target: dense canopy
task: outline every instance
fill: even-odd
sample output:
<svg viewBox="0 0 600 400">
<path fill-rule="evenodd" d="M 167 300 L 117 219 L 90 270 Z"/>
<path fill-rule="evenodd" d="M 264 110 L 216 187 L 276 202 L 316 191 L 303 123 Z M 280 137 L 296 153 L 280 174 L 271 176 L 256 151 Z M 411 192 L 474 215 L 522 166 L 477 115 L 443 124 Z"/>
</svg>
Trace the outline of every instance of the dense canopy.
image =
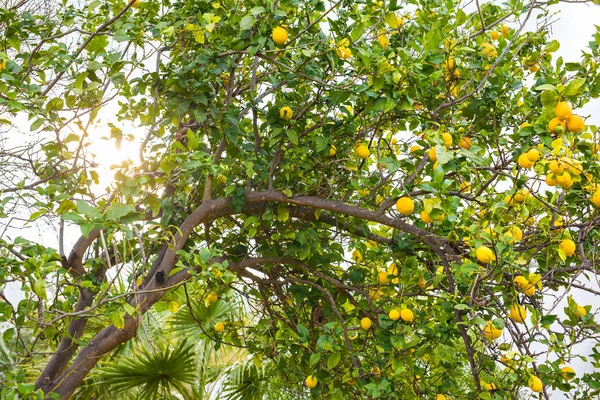
<svg viewBox="0 0 600 400">
<path fill-rule="evenodd" d="M 548 38 L 557 2 L 512 0 L 508 2 L 300 0 L 142 0 L 42 1 L 6 1 L 0 12 L 1 235 L 0 240 L 0 385 L 2 398 L 245 399 L 500 399 L 551 398 L 567 392 L 570 399 L 589 399 L 600 394 L 600 375 L 590 367 L 600 363 L 594 296 L 598 294 L 600 175 L 598 130 L 580 108 L 600 95 L 600 26 L 577 61 L 553 56 L 561 44 Z M 577 359 L 591 363 L 587 371 L 571 368 Z M 592 352 L 583 355 L 576 346 L 585 342 Z"/>
</svg>

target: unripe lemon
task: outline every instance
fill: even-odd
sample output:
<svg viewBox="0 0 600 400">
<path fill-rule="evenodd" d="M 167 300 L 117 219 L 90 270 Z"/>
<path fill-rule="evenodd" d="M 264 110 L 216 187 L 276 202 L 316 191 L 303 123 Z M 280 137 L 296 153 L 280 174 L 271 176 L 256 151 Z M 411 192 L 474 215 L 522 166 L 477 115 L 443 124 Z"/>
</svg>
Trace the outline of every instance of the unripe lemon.
<svg viewBox="0 0 600 400">
<path fill-rule="evenodd" d="M 468 150 L 471 148 L 472 144 L 472 140 L 468 137 L 463 137 L 460 142 L 459 145 L 461 148 Z"/>
<path fill-rule="evenodd" d="M 429 214 L 425 211 L 423 211 L 420 213 L 420 217 L 422 221 L 428 224 L 433 222 L 433 220 Z"/>
<path fill-rule="evenodd" d="M 490 31 L 490 38 L 495 41 L 496 40 L 498 39 L 499 35 L 500 34 L 496 31 L 492 31 L 491 33 Z"/>
<path fill-rule="evenodd" d="M 333 145 L 332 145 L 329 150 L 328 155 L 331 157 L 335 155 L 336 153 L 336 147 Z"/>
<path fill-rule="evenodd" d="M 430 160 L 434 162 L 437 162 L 436 147 L 431 147 L 428 152 Z"/>
<path fill-rule="evenodd" d="M 318 382 L 318 380 L 315 376 L 311 375 L 306 378 L 305 383 L 308 388 L 311 389 L 317 386 Z"/>
<path fill-rule="evenodd" d="M 560 102 L 555 106 L 554 110 L 556 117 L 564 121 L 568 120 L 571 116 L 572 114 L 572 109 L 569 103 L 567 102 Z"/>
<path fill-rule="evenodd" d="M 287 30 L 282 27 L 278 27 L 272 30 L 272 38 L 274 42 L 278 45 L 282 45 L 283 44 L 287 41 L 288 37 Z"/>
<path fill-rule="evenodd" d="M 527 315 L 525 308 L 520 305 L 516 304 L 511 307 L 509 311 L 510 317 L 514 322 L 518 323 L 523 324 Z"/>
<path fill-rule="evenodd" d="M 502 334 L 502 329 L 498 329 L 494 327 L 492 322 L 491 321 L 487 323 L 487 324 L 483 329 L 484 336 L 489 340 L 495 340 L 499 338 Z"/>
<path fill-rule="evenodd" d="M 207 295 L 207 299 L 211 304 L 216 302 L 218 299 L 218 297 L 216 293 L 214 292 L 212 292 Z"/>
<path fill-rule="evenodd" d="M 478 261 L 484 264 L 487 264 L 496 259 L 493 251 L 489 248 L 485 246 L 481 246 L 476 249 L 476 257 Z"/>
<path fill-rule="evenodd" d="M 365 159 L 369 157 L 370 156 L 370 152 L 368 148 L 368 147 L 363 144 L 361 144 L 356 147 L 356 154 L 357 154 L 359 158 Z"/>
<path fill-rule="evenodd" d="M 600 207 L 600 187 L 599 189 L 595 189 L 597 190 L 591 195 L 590 200 L 596 207 Z"/>
<path fill-rule="evenodd" d="M 400 311 L 400 315 L 401 319 L 405 322 L 412 322 L 414 319 L 414 315 L 412 311 L 408 309 L 405 308 Z"/>
<path fill-rule="evenodd" d="M 576 249 L 576 245 L 572 240 L 568 239 L 563 239 L 559 245 L 559 249 L 562 249 L 565 253 L 566 255 L 570 257 L 574 254 Z"/>
<path fill-rule="evenodd" d="M 528 169 L 533 167 L 535 163 L 530 161 L 527 155 L 527 153 L 522 153 L 518 158 L 518 164 L 523 168 Z"/>
<path fill-rule="evenodd" d="M 286 121 L 291 119 L 293 115 L 291 108 L 286 106 L 281 108 L 279 114 L 282 119 L 286 120 Z"/>
<path fill-rule="evenodd" d="M 536 376 L 531 376 L 528 383 L 529 388 L 534 392 L 538 393 L 542 392 L 543 385 L 541 380 Z"/>
<path fill-rule="evenodd" d="M 366 331 L 370 329 L 372 325 L 372 321 L 368 317 L 364 317 L 361 321 L 360 324 L 362 329 Z"/>
<path fill-rule="evenodd" d="M 565 168 L 563 164 L 560 161 L 556 160 L 552 160 L 549 164 L 549 169 L 553 174 L 557 175 L 561 174 L 564 170 Z"/>
<path fill-rule="evenodd" d="M 214 328 L 217 333 L 221 333 L 224 332 L 225 328 L 225 326 L 223 322 L 217 322 L 214 327 Z"/>
<path fill-rule="evenodd" d="M 570 380 L 574 378 L 575 373 L 573 369 L 572 368 L 568 366 L 565 366 L 561 368 L 561 373 L 562 377 L 566 380 Z"/>
<path fill-rule="evenodd" d="M 389 318 L 394 321 L 396 321 L 400 318 L 401 314 L 398 310 L 394 309 L 389 312 Z"/>
<path fill-rule="evenodd" d="M 574 313 L 575 316 L 579 318 L 581 318 L 587 315 L 587 310 L 582 306 L 577 305 L 576 310 Z"/>
<path fill-rule="evenodd" d="M 452 146 L 452 142 L 453 143 L 451 134 L 447 132 L 442 133 L 442 137 L 445 147 L 449 148 L 450 147 Z"/>
<path fill-rule="evenodd" d="M 571 176 L 568 172 L 564 171 L 566 172 L 560 173 L 562 174 L 557 175 L 556 180 L 557 184 L 564 188 L 568 188 L 573 185 L 572 184 L 573 182 Z"/>
<path fill-rule="evenodd" d="M 568 119 L 567 124 L 567 129 L 572 133 L 576 134 L 580 133 L 584 130 L 585 126 L 585 122 L 584 121 L 581 117 L 576 115 L 573 115 Z"/>
<path fill-rule="evenodd" d="M 538 161 L 540 154 L 538 150 L 534 148 L 533 148 L 526 152 L 529 161 L 534 162 Z"/>
<path fill-rule="evenodd" d="M 548 128 L 550 132 L 557 133 L 563 133 L 566 129 L 566 122 L 565 122 L 558 118 L 553 118 L 549 123 Z"/>
<path fill-rule="evenodd" d="M 411 198 L 407 197 L 402 197 L 397 200 L 396 207 L 397 211 L 402 214 L 406 216 L 407 216 L 413 213 L 414 209 L 414 202 Z"/>
</svg>

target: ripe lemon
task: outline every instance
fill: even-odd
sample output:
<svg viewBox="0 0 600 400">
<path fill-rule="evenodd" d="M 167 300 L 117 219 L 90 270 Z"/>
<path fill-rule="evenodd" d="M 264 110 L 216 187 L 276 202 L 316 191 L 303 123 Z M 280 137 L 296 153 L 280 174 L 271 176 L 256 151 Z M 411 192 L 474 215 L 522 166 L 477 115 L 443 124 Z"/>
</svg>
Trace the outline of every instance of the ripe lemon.
<svg viewBox="0 0 600 400">
<path fill-rule="evenodd" d="M 444 62 L 446 69 L 451 70 L 453 70 L 455 66 L 455 62 L 453 58 L 452 57 L 448 57 Z"/>
<path fill-rule="evenodd" d="M 523 324 L 527 316 L 527 314 L 525 308 L 520 305 L 516 304 L 511 307 L 509 311 L 510 317 L 514 322 L 518 323 Z"/>
<path fill-rule="evenodd" d="M 409 150 L 409 154 L 411 154 L 422 149 L 420 146 L 416 145 L 412 146 L 411 146 Z"/>
<path fill-rule="evenodd" d="M 452 137 L 449 132 L 445 132 L 442 134 L 442 138 L 445 146 L 446 147 L 448 148 L 452 146 Z"/>
<path fill-rule="evenodd" d="M 494 383 L 488 383 L 482 380 L 481 383 L 482 386 L 488 391 L 494 390 L 498 388 L 497 387 Z"/>
<path fill-rule="evenodd" d="M 333 145 L 332 145 L 329 150 L 328 155 L 331 157 L 335 155 L 336 154 L 336 150 L 337 150 L 335 146 Z"/>
<path fill-rule="evenodd" d="M 388 272 L 387 272 L 383 271 L 385 272 L 380 272 L 378 275 L 378 280 L 379 284 L 384 285 L 386 285 L 390 283 L 390 279 L 388 277 Z"/>
<path fill-rule="evenodd" d="M 274 42 L 278 45 L 282 45 L 287 41 L 288 37 L 288 35 L 286 29 L 282 27 L 278 27 L 272 30 L 272 38 Z"/>
<path fill-rule="evenodd" d="M 394 321 L 396 321 L 400 318 L 401 314 L 398 310 L 394 309 L 389 312 L 389 318 Z"/>
<path fill-rule="evenodd" d="M 493 251 L 489 248 L 485 246 L 481 246 L 476 249 L 476 257 L 478 261 L 484 264 L 487 264 L 496 259 Z"/>
<path fill-rule="evenodd" d="M 526 152 L 527 156 L 528 160 L 529 158 L 529 161 L 534 162 L 538 161 L 540 154 L 538 150 L 534 148 L 531 149 Z"/>
<path fill-rule="evenodd" d="M 461 148 L 468 150 L 471 148 L 472 144 L 472 140 L 468 137 L 463 137 L 460 142 L 459 145 Z"/>
<path fill-rule="evenodd" d="M 537 72 L 540 68 L 540 67 L 538 63 L 536 63 L 529 66 L 529 71 L 533 73 Z"/>
<path fill-rule="evenodd" d="M 486 42 L 487 43 L 482 43 L 480 46 L 480 54 L 488 58 L 493 58 L 497 57 L 497 51 L 495 47 L 491 44 Z"/>
<path fill-rule="evenodd" d="M 398 199 L 396 203 L 396 207 L 397 211 L 403 215 L 407 216 L 413 213 L 414 209 L 414 202 L 411 198 L 407 197 L 402 197 Z"/>
<path fill-rule="evenodd" d="M 420 213 L 420 217 L 422 221 L 428 224 L 433 222 L 433 220 L 429 214 L 425 211 L 423 211 Z"/>
<path fill-rule="evenodd" d="M 576 310 L 574 313 L 575 316 L 579 318 L 581 318 L 587 315 L 587 310 L 582 306 L 577 305 Z"/>
<path fill-rule="evenodd" d="M 518 227 L 516 226 L 512 226 L 504 235 L 505 238 L 508 243 L 514 243 L 514 242 L 522 240 L 523 235 L 522 230 Z"/>
<path fill-rule="evenodd" d="M 557 174 L 556 180 L 557 184 L 564 188 L 569 188 L 573 183 L 571 176 L 568 172 L 565 171 L 558 175 Z"/>
<path fill-rule="evenodd" d="M 293 115 L 291 108 L 286 106 L 281 108 L 279 114 L 282 119 L 286 120 L 286 121 L 291 119 Z"/>
<path fill-rule="evenodd" d="M 509 27 L 506 25 L 502 25 L 501 30 L 503 37 L 507 37 L 509 33 Z"/>
<path fill-rule="evenodd" d="M 558 118 L 553 118 L 549 123 L 548 128 L 550 132 L 559 134 L 564 132 L 566 129 L 566 122 L 563 121 Z"/>
<path fill-rule="evenodd" d="M 563 239 L 559 245 L 559 249 L 562 249 L 565 253 L 566 255 L 570 257 L 574 254 L 576 249 L 576 245 L 572 240 L 568 239 Z"/>
<path fill-rule="evenodd" d="M 560 174 L 564 171 L 565 167 L 560 161 L 556 160 L 552 160 L 549 164 L 549 169 L 552 173 L 556 175 Z"/>
<path fill-rule="evenodd" d="M 131 7 L 136 8 L 138 8 L 140 5 L 140 0 L 135 0 L 133 4 L 132 3 Z"/>
<path fill-rule="evenodd" d="M 224 332 L 225 328 L 225 326 L 223 322 L 217 322 L 214 327 L 214 328 L 217 333 L 221 333 Z"/>
<path fill-rule="evenodd" d="M 528 189 L 524 189 L 522 190 L 517 192 L 514 196 L 514 201 L 517 203 L 522 203 L 528 198 L 530 193 Z"/>
<path fill-rule="evenodd" d="M 551 173 L 546 176 L 545 181 L 549 186 L 554 186 L 557 184 L 556 175 Z M 600 202 L 600 198 L 599 196 L 599 200 Z"/>
<path fill-rule="evenodd" d="M 380 45 L 383 49 L 387 49 L 390 43 L 389 38 L 386 36 L 388 35 L 379 35 L 377 39 Z"/>
<path fill-rule="evenodd" d="M 408 309 L 405 308 L 400 311 L 400 315 L 401 319 L 405 322 L 412 322 L 414 319 L 414 315 L 412 311 Z"/>
<path fill-rule="evenodd" d="M 442 394 L 436 394 L 436 400 L 447 400 L 446 396 Z"/>
<path fill-rule="evenodd" d="M 468 182 L 464 181 L 460 183 L 460 192 L 469 192 L 471 190 L 471 186 Z"/>
<path fill-rule="evenodd" d="M 355 249 L 352 253 L 352 259 L 356 260 L 356 262 L 361 262 L 363 259 L 362 255 L 358 249 Z"/>
<path fill-rule="evenodd" d="M 600 187 L 599 189 L 595 189 L 597 190 L 591 195 L 590 200 L 596 207 L 600 207 Z"/>
<path fill-rule="evenodd" d="M 370 329 L 372 325 L 372 321 L 367 317 L 365 317 L 361 319 L 360 325 L 362 329 L 366 331 Z"/>
<path fill-rule="evenodd" d="M 529 380 L 528 385 L 529 387 L 532 391 L 537 393 L 542 392 L 543 385 L 541 380 L 536 376 L 531 376 Z"/>
<path fill-rule="evenodd" d="M 555 106 L 554 111 L 554 112 L 557 118 L 561 120 L 566 121 L 571 117 L 572 113 L 572 109 L 569 103 L 562 101 L 564 102 L 560 102 Z"/>
<path fill-rule="evenodd" d="M 520 275 L 519 275 L 515 277 L 513 281 L 515 285 L 522 289 L 527 287 L 531 284 L 530 283 L 524 276 Z"/>
<path fill-rule="evenodd" d="M 318 380 L 315 376 L 311 375 L 310 375 L 306 378 L 305 382 L 306 386 L 310 389 L 311 389 L 317 386 L 318 382 Z"/>
<path fill-rule="evenodd" d="M 498 39 L 499 35 L 500 34 L 496 31 L 492 31 L 491 33 L 490 31 L 490 38 L 495 41 L 496 40 Z"/>
<path fill-rule="evenodd" d="M 368 148 L 368 147 L 363 144 L 361 144 L 356 147 L 356 154 L 357 154 L 359 158 L 365 159 L 369 157 L 370 156 L 370 152 Z"/>
<path fill-rule="evenodd" d="M 487 324 L 483 329 L 484 336 L 489 340 L 495 340 L 499 338 L 502 334 L 502 329 L 498 329 L 494 327 L 492 322 L 491 321 L 487 323 Z"/>
<path fill-rule="evenodd" d="M 567 124 L 567 129 L 572 133 L 576 134 L 580 133 L 584 130 L 585 126 L 585 122 L 584 121 L 581 117 L 576 115 L 573 115 L 568 119 Z"/>
<path fill-rule="evenodd" d="M 337 48 L 336 52 L 340 58 L 342 58 L 346 59 L 351 57 L 351 51 L 348 47 L 342 46 L 341 46 Z"/>
<path fill-rule="evenodd" d="M 536 287 L 532 285 L 529 286 L 525 288 L 522 288 L 523 293 L 528 296 L 532 296 L 534 295 L 536 291 Z"/>
<path fill-rule="evenodd" d="M 573 369 L 572 368 L 568 366 L 565 366 L 561 368 L 561 373 L 562 377 L 566 380 L 570 380 L 574 378 L 575 377 L 575 373 Z"/>
<path fill-rule="evenodd" d="M 436 147 L 431 147 L 428 152 L 429 157 L 431 161 L 436 162 L 437 162 Z"/>
<path fill-rule="evenodd" d="M 522 153 L 518 158 L 518 164 L 523 168 L 528 169 L 533 167 L 535 163 L 530 161 L 527 155 L 527 153 Z"/>
<path fill-rule="evenodd" d="M 211 304 L 216 302 L 218 299 L 218 297 L 216 293 L 214 292 L 212 292 L 208 294 L 206 298 Z"/>
<path fill-rule="evenodd" d="M 524 128 L 532 126 L 531 124 L 527 122 L 523 122 L 520 126 L 519 129 L 524 129 Z"/>
</svg>

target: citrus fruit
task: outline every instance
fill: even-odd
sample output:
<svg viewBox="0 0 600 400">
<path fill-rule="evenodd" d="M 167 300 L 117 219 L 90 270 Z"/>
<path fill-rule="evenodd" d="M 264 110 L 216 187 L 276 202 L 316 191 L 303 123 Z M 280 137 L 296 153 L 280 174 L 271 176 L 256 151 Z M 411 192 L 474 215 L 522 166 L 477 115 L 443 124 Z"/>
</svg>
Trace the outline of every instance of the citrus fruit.
<svg viewBox="0 0 600 400">
<path fill-rule="evenodd" d="M 414 209 L 414 202 L 411 198 L 407 197 L 402 197 L 398 199 L 396 203 L 396 207 L 397 211 L 403 215 L 407 216 L 413 213 Z"/>
<path fill-rule="evenodd" d="M 286 29 L 282 27 L 278 27 L 272 30 L 272 38 L 274 42 L 278 45 L 282 45 L 283 44 L 287 41 L 288 37 L 288 35 Z"/>
</svg>

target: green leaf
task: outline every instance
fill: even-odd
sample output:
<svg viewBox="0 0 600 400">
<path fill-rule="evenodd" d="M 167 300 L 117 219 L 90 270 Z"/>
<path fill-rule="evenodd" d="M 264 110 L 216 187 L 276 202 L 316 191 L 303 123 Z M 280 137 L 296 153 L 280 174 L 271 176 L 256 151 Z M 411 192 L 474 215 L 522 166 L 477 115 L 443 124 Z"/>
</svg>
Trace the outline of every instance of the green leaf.
<svg viewBox="0 0 600 400">
<path fill-rule="evenodd" d="M 321 355 L 320 353 L 313 353 L 310 358 L 310 359 L 309 363 L 311 367 L 318 363 L 320 361 Z"/>
<path fill-rule="evenodd" d="M 579 90 L 584 84 L 586 80 L 585 78 L 577 78 L 568 83 L 564 92 L 565 96 L 574 96 L 578 94 Z"/>
<path fill-rule="evenodd" d="M 554 85 L 550 84 L 543 84 L 534 88 L 535 91 L 546 91 L 548 90 L 555 91 L 556 93 L 557 89 Z"/>
<path fill-rule="evenodd" d="M 41 118 L 38 118 L 36 121 L 31 124 L 30 129 L 32 132 L 37 130 L 44 124 L 45 120 Z"/>
<path fill-rule="evenodd" d="M 395 13 L 387 13 L 385 17 L 385 21 L 390 27 L 394 29 L 398 28 L 398 19 Z"/>
<path fill-rule="evenodd" d="M 297 326 L 297 330 L 300 340 L 303 342 L 307 342 L 309 338 L 310 334 L 309 330 L 304 326 L 304 325 L 300 324 Z"/>
<path fill-rule="evenodd" d="M 97 213 L 94 207 L 92 207 L 89 203 L 85 201 L 80 200 L 76 202 L 77 206 L 77 210 L 79 213 L 87 216 L 96 215 Z"/>
<path fill-rule="evenodd" d="M 553 91 L 549 90 L 546 90 L 542 93 L 541 98 L 541 102 L 544 107 L 553 107 L 557 103 L 558 97 L 557 93 Z"/>
<path fill-rule="evenodd" d="M 33 289 L 36 295 L 41 299 L 46 300 L 47 296 L 46 289 L 46 281 L 43 279 L 37 279 L 34 284 Z"/>
<path fill-rule="evenodd" d="M 135 207 L 133 205 L 117 204 L 113 204 L 109 206 L 105 213 L 105 220 L 117 220 L 125 216 L 130 213 L 135 211 Z"/>
<path fill-rule="evenodd" d="M 245 189 L 242 187 L 236 187 L 233 193 L 232 194 L 232 208 L 235 213 L 240 212 L 243 208 L 245 204 L 246 200 L 246 196 Z"/>
<path fill-rule="evenodd" d="M 337 352 L 338 353 L 334 353 L 329 356 L 327 362 L 327 366 L 330 371 L 334 369 L 339 363 L 341 359 L 341 353 Z"/>
<path fill-rule="evenodd" d="M 240 23 L 240 29 L 241 31 L 250 30 L 257 20 L 256 19 L 253 15 L 247 15 L 242 18 L 242 19 Z"/>
<path fill-rule="evenodd" d="M 425 36 L 424 40 L 425 48 L 430 51 L 434 51 L 438 49 L 443 39 L 442 33 L 439 27 L 439 23 L 435 23 Z"/>
<path fill-rule="evenodd" d="M 120 329 L 124 328 L 124 318 L 125 312 L 123 311 L 115 311 L 110 314 L 110 319 L 112 323 L 116 328 Z"/>
<path fill-rule="evenodd" d="M 188 128 L 187 134 L 186 134 L 188 141 L 187 145 L 188 149 L 193 151 L 194 150 L 198 148 L 199 144 L 198 140 L 195 133 L 190 129 Z"/>
</svg>

